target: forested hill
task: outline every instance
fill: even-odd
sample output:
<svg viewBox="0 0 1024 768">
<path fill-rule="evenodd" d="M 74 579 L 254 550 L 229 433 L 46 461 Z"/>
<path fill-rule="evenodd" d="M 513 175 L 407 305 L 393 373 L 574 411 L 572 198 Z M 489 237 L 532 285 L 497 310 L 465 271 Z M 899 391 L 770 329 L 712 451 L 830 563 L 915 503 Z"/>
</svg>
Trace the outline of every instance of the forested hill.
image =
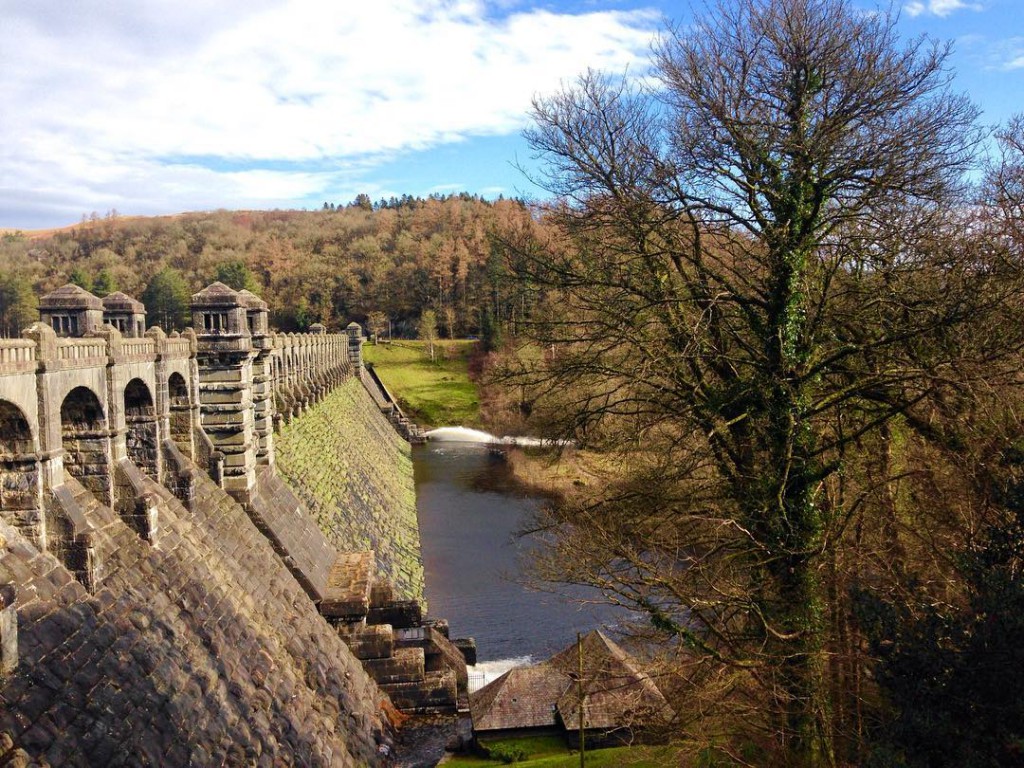
<svg viewBox="0 0 1024 768">
<path fill-rule="evenodd" d="M 369 318 L 392 324 L 395 335 L 412 333 L 422 311 L 434 310 L 441 334 L 455 336 L 479 333 L 491 313 L 506 314 L 504 271 L 492 245 L 495 230 L 528 222 L 531 214 L 521 202 L 502 199 L 490 202 L 464 194 L 423 199 L 405 196 L 373 204 L 362 194 L 349 205 L 328 205 L 317 211 L 221 211 L 160 217 L 93 217 L 76 226 L 46 234 L 9 232 L 0 237 L 0 335 L 15 335 L 37 318 L 35 298 L 71 280 L 101 297 L 118 289 L 145 301 L 151 323 L 178 328 L 191 323 L 187 315 L 188 295 L 215 279 L 254 291 L 270 303 L 273 325 L 283 330 L 302 330 L 317 321 L 334 328 Z"/>
</svg>

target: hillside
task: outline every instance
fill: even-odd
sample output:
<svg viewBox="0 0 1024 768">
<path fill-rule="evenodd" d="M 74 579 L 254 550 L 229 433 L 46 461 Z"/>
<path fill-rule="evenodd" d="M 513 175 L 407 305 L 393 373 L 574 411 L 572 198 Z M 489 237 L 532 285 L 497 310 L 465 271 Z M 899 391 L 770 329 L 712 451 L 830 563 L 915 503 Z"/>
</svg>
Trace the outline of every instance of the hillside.
<svg viewBox="0 0 1024 768">
<path fill-rule="evenodd" d="M 6 231 L 0 237 L 0 335 L 13 335 L 35 318 L 33 299 L 71 280 L 101 296 L 117 289 L 144 299 L 152 322 L 186 326 L 187 295 L 218 278 L 238 289 L 246 286 L 269 301 L 273 325 L 285 331 L 303 330 L 316 321 L 335 328 L 353 319 L 364 322 L 374 311 L 395 335 L 415 335 L 416 320 L 426 308 L 436 311 L 440 333 L 454 337 L 480 333 L 484 308 L 500 316 L 509 313 L 515 302 L 503 298 L 509 290 L 502 261 L 494 255 L 494 232 L 512 227 L 532 226 L 530 213 L 521 202 L 509 200 L 487 201 L 464 194 L 459 196 L 393 199 L 372 204 L 365 198 L 346 206 L 328 205 L 320 211 L 220 211 L 156 217 L 123 217 L 113 214 L 63 229 L 34 232 Z"/>
</svg>

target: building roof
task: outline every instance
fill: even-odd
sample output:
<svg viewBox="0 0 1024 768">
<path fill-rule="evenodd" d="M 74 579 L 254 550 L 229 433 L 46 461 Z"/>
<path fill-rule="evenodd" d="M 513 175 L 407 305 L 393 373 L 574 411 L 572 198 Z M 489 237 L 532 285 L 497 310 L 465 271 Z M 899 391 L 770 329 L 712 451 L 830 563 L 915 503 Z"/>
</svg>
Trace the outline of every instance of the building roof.
<svg viewBox="0 0 1024 768">
<path fill-rule="evenodd" d="M 119 290 L 108 295 L 102 299 L 103 308 L 108 311 L 128 312 L 134 314 L 145 314 L 146 312 L 144 304 Z"/>
<path fill-rule="evenodd" d="M 470 705 L 475 731 L 506 730 L 562 725 L 572 731 L 579 727 L 578 650 L 575 643 L 541 664 L 514 668 L 470 696 Z M 600 631 L 593 631 L 583 637 L 583 686 L 585 695 L 584 728 L 610 730 L 626 725 L 636 725 L 641 720 L 662 719 L 671 716 L 671 710 L 665 698 L 648 674 L 642 670 L 636 660 Z"/>
<path fill-rule="evenodd" d="M 214 282 L 192 296 L 191 301 L 194 306 L 207 307 L 231 307 L 246 306 L 238 292 L 221 282 Z"/>
<path fill-rule="evenodd" d="M 80 310 L 84 309 L 103 310 L 103 304 L 100 299 L 80 286 L 69 283 L 40 298 L 38 307 L 42 310 L 63 309 L 73 309 Z"/>
<path fill-rule="evenodd" d="M 548 663 L 513 668 L 471 695 L 470 704 L 475 730 L 479 731 L 524 728 L 548 727 L 557 725 L 555 705 L 559 697 L 573 682 L 570 677 Z"/>
<path fill-rule="evenodd" d="M 247 289 L 243 289 L 237 292 L 239 297 L 243 300 L 241 302 L 248 310 L 260 310 L 264 311 L 268 310 L 268 304 L 261 298 Z"/>
<path fill-rule="evenodd" d="M 647 673 L 642 670 L 636 660 L 600 631 L 594 631 L 583 637 L 584 715 L 584 728 L 613 729 L 641 718 L 668 717 L 671 713 L 667 700 Z M 575 685 L 561 695 L 556 706 L 566 728 L 572 730 L 579 728 L 579 694 Z M 548 660 L 552 665 L 572 674 L 575 682 L 579 665 L 577 648 L 575 644 Z"/>
</svg>

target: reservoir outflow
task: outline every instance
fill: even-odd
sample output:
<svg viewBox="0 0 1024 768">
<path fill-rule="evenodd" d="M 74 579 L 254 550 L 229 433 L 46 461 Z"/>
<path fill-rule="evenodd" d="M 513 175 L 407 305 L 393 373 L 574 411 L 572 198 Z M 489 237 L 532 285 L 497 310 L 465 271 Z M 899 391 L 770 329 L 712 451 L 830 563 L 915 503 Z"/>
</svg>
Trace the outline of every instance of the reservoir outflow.
<svg viewBox="0 0 1024 768">
<path fill-rule="evenodd" d="M 578 589 L 572 597 L 531 590 L 524 584 L 523 561 L 530 543 L 515 536 L 544 501 L 539 497 L 524 495 L 512 482 L 505 459 L 489 442 L 440 441 L 413 448 L 418 513 L 425 574 L 425 595 L 431 616 L 448 619 L 452 637 L 475 637 L 481 665 L 514 659 L 542 659 L 564 648 L 580 633 L 614 623 L 614 607 L 579 602 L 588 595 Z"/>
</svg>

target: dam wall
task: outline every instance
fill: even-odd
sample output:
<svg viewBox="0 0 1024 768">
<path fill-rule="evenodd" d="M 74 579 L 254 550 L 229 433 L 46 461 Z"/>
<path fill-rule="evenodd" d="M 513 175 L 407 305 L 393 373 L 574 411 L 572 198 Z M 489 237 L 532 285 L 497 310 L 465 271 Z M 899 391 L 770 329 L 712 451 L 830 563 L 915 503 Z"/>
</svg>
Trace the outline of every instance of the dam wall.
<svg viewBox="0 0 1024 768">
<path fill-rule="evenodd" d="M 0 763 L 17 755 L 53 765 L 370 765 L 376 760 L 375 734 L 380 732 L 379 705 L 382 696 L 338 634 L 330 628 L 235 500 L 200 472 L 193 513 L 186 510 L 174 496 L 150 481 L 161 523 L 153 542 L 147 542 L 71 476 L 64 486 L 94 527 L 95 544 L 106 553 L 102 586 L 90 593 L 53 555 L 38 550 L 14 528 L 0 522 L 0 581 L 14 586 L 13 605 L 17 612 L 17 666 L 0 678 Z"/>
<path fill-rule="evenodd" d="M 423 594 L 423 575 L 410 448 L 391 425 L 355 376 L 345 379 L 299 419 L 283 426 L 276 438 L 277 471 L 299 497 L 333 545 L 340 550 L 374 550 L 378 573 L 390 579 L 398 598 L 421 601 Z"/>
<path fill-rule="evenodd" d="M 275 334 L 267 328 L 266 306 L 258 297 L 215 283 L 192 297 L 193 328 L 179 335 L 145 327 L 143 305 L 118 293 L 101 300 L 70 284 L 40 300 L 41 319 L 18 339 L 0 340 L 0 764 L 79 765 L 378 765 L 381 742 L 402 743 L 396 706 L 408 714 L 455 715 L 465 710 L 465 669 L 440 623 L 426 627 L 417 598 L 422 588 L 409 459 L 377 407 L 362 409 L 358 326 L 341 333 Z M 328 456 L 339 491 L 327 491 L 327 477 L 307 462 L 310 455 Z M 284 445 L 291 488 L 278 470 L 277 439 Z M 305 492 L 318 511 L 313 515 L 297 494 Z M 340 425 L 329 418 L 334 407 L 344 414 Z M 289 453 L 290 439 L 306 447 Z"/>
</svg>

